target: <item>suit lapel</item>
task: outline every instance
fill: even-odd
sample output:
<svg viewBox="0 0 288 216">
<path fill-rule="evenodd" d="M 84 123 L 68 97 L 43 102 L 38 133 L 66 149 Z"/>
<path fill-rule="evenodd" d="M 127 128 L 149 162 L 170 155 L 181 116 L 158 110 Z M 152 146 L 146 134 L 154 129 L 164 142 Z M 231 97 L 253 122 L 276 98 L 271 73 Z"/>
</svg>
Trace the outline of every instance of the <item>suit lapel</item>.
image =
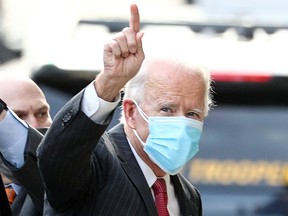
<svg viewBox="0 0 288 216">
<path fill-rule="evenodd" d="M 180 181 L 180 179 L 179 175 L 182 175 L 180 174 L 176 174 L 178 175 L 171 176 L 171 180 L 174 186 L 175 193 L 178 201 L 181 213 L 181 215 L 194 216 L 198 215 L 196 208 L 197 208 L 195 204 L 196 203 L 193 203 L 190 193 L 186 190 L 186 186 Z"/>
<path fill-rule="evenodd" d="M 121 162 L 123 168 L 127 175 L 133 183 L 138 190 L 140 195 L 142 196 L 142 198 L 146 205 L 149 215 L 157 215 L 157 213 L 154 201 L 152 196 L 151 191 L 139 166 L 136 159 L 133 154 L 126 138 L 124 131 L 123 125 L 119 124 L 113 128 L 109 131 L 109 134 L 111 138 L 117 154 Z"/>
</svg>

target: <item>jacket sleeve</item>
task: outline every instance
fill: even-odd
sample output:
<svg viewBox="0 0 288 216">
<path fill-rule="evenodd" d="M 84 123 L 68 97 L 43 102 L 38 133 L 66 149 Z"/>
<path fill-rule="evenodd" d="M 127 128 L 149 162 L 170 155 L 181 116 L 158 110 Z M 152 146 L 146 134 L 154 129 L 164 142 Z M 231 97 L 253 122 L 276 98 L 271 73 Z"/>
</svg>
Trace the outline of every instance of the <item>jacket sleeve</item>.
<svg viewBox="0 0 288 216">
<path fill-rule="evenodd" d="M 82 91 L 68 102 L 58 113 L 55 117 L 52 124 L 37 150 L 38 158 L 38 163 L 41 175 L 44 183 L 46 195 L 51 206 L 58 211 L 64 210 L 74 204 L 79 204 L 78 200 L 82 199 L 91 184 L 92 179 L 96 179 L 95 176 L 95 160 L 92 160 L 92 154 L 95 147 L 108 125 L 100 125 L 95 123 L 80 110 L 81 102 L 83 95 L 83 91 Z M 111 119 L 112 115 L 108 117 Z"/>
</svg>

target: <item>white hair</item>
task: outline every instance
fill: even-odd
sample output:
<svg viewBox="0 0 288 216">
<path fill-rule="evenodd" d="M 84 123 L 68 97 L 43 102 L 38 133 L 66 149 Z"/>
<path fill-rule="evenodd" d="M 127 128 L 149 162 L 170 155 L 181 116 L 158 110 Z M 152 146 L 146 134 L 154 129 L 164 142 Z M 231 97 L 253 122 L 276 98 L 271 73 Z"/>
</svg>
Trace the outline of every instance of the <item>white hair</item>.
<svg viewBox="0 0 288 216">
<path fill-rule="evenodd" d="M 155 63 L 168 64 L 176 68 L 181 68 L 182 73 L 195 73 L 203 77 L 205 87 L 204 110 L 204 116 L 207 116 L 210 109 L 213 105 L 212 96 L 212 86 L 211 88 L 212 79 L 209 70 L 205 67 L 198 65 L 192 65 L 184 61 L 172 58 L 152 58 L 154 59 L 145 60 L 136 76 L 131 79 L 126 85 L 124 89 L 124 94 L 123 99 L 134 99 L 139 105 L 143 101 L 145 93 L 145 89 L 147 82 L 148 74 L 149 70 L 153 70 L 153 66 Z M 124 114 L 122 108 L 122 114 L 120 120 L 123 124 L 125 121 Z"/>
</svg>

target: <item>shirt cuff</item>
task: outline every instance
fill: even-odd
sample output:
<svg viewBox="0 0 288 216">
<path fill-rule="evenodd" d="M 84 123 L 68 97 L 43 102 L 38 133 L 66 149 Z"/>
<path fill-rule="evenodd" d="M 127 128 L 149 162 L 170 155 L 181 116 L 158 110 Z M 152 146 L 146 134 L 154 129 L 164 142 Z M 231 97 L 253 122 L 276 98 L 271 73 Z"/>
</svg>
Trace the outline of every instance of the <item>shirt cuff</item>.
<svg viewBox="0 0 288 216">
<path fill-rule="evenodd" d="M 94 82 L 93 80 L 86 88 L 84 92 L 83 101 L 82 99 L 81 109 L 90 119 L 96 123 L 100 124 L 104 124 L 105 121 L 113 110 L 116 108 L 120 101 L 121 96 L 119 91 L 119 95 L 115 98 L 115 102 L 109 102 L 102 99 L 98 97 L 97 93 L 94 87 Z"/>
<path fill-rule="evenodd" d="M 0 150 L 4 158 L 12 165 L 17 168 L 23 167 L 24 163 L 24 152 L 27 140 L 28 134 L 28 127 L 27 123 L 20 119 L 13 111 L 9 109 L 7 112 L 6 116 L 4 118 L 0 123 Z M 10 129 L 13 128 L 13 130 Z"/>
</svg>

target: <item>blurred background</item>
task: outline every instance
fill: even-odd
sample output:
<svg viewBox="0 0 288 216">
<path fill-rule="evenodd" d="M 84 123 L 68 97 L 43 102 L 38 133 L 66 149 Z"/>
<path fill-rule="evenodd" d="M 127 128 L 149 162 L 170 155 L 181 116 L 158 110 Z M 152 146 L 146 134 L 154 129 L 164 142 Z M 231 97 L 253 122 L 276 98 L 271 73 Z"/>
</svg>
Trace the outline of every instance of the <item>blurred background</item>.
<svg viewBox="0 0 288 216">
<path fill-rule="evenodd" d="M 288 2 L 284 0 L 201 0 L 142 0 L 134 1 L 139 5 L 143 27 L 145 31 L 146 51 L 149 55 L 160 51 L 174 53 L 179 51 L 179 55 L 202 62 L 210 68 L 221 68 L 224 62 L 227 68 L 238 67 L 259 70 L 266 68 L 267 73 L 271 71 L 285 74 L 286 68 L 284 64 L 285 58 L 284 52 L 288 46 L 285 42 L 287 36 L 288 20 Z M 18 72 L 30 74 L 36 70 L 44 64 L 51 63 L 70 68 L 83 68 L 95 70 L 101 68 L 102 46 L 105 40 L 125 26 L 129 17 L 129 6 L 132 0 L 48 0 L 0 0 L 0 9 L 1 69 L 10 69 Z M 276 61 L 275 54 L 278 53 Z M 233 52 L 233 59 L 230 53 Z M 270 61 L 274 57 L 274 62 Z"/>
<path fill-rule="evenodd" d="M 288 215 L 288 114 L 287 110 L 288 100 L 288 62 L 286 57 L 288 48 L 288 0 L 192 0 L 139 0 L 132 3 L 138 3 L 144 35 L 144 48 L 147 56 L 167 55 L 176 55 L 191 62 L 205 66 L 212 72 L 215 105 L 206 119 L 199 154 L 184 168 L 183 173 L 202 193 L 204 216 L 231 216 L 242 215 L 255 216 L 266 215 L 273 216 Z M 104 42 L 117 32 L 128 25 L 130 0 L 28 0 L 0 0 L 0 71 L 29 76 L 37 82 L 43 90 L 51 107 L 52 116 L 75 94 L 92 81 L 102 67 L 102 51 Z M 119 111 L 118 107 L 110 127 L 118 123 Z"/>
</svg>

